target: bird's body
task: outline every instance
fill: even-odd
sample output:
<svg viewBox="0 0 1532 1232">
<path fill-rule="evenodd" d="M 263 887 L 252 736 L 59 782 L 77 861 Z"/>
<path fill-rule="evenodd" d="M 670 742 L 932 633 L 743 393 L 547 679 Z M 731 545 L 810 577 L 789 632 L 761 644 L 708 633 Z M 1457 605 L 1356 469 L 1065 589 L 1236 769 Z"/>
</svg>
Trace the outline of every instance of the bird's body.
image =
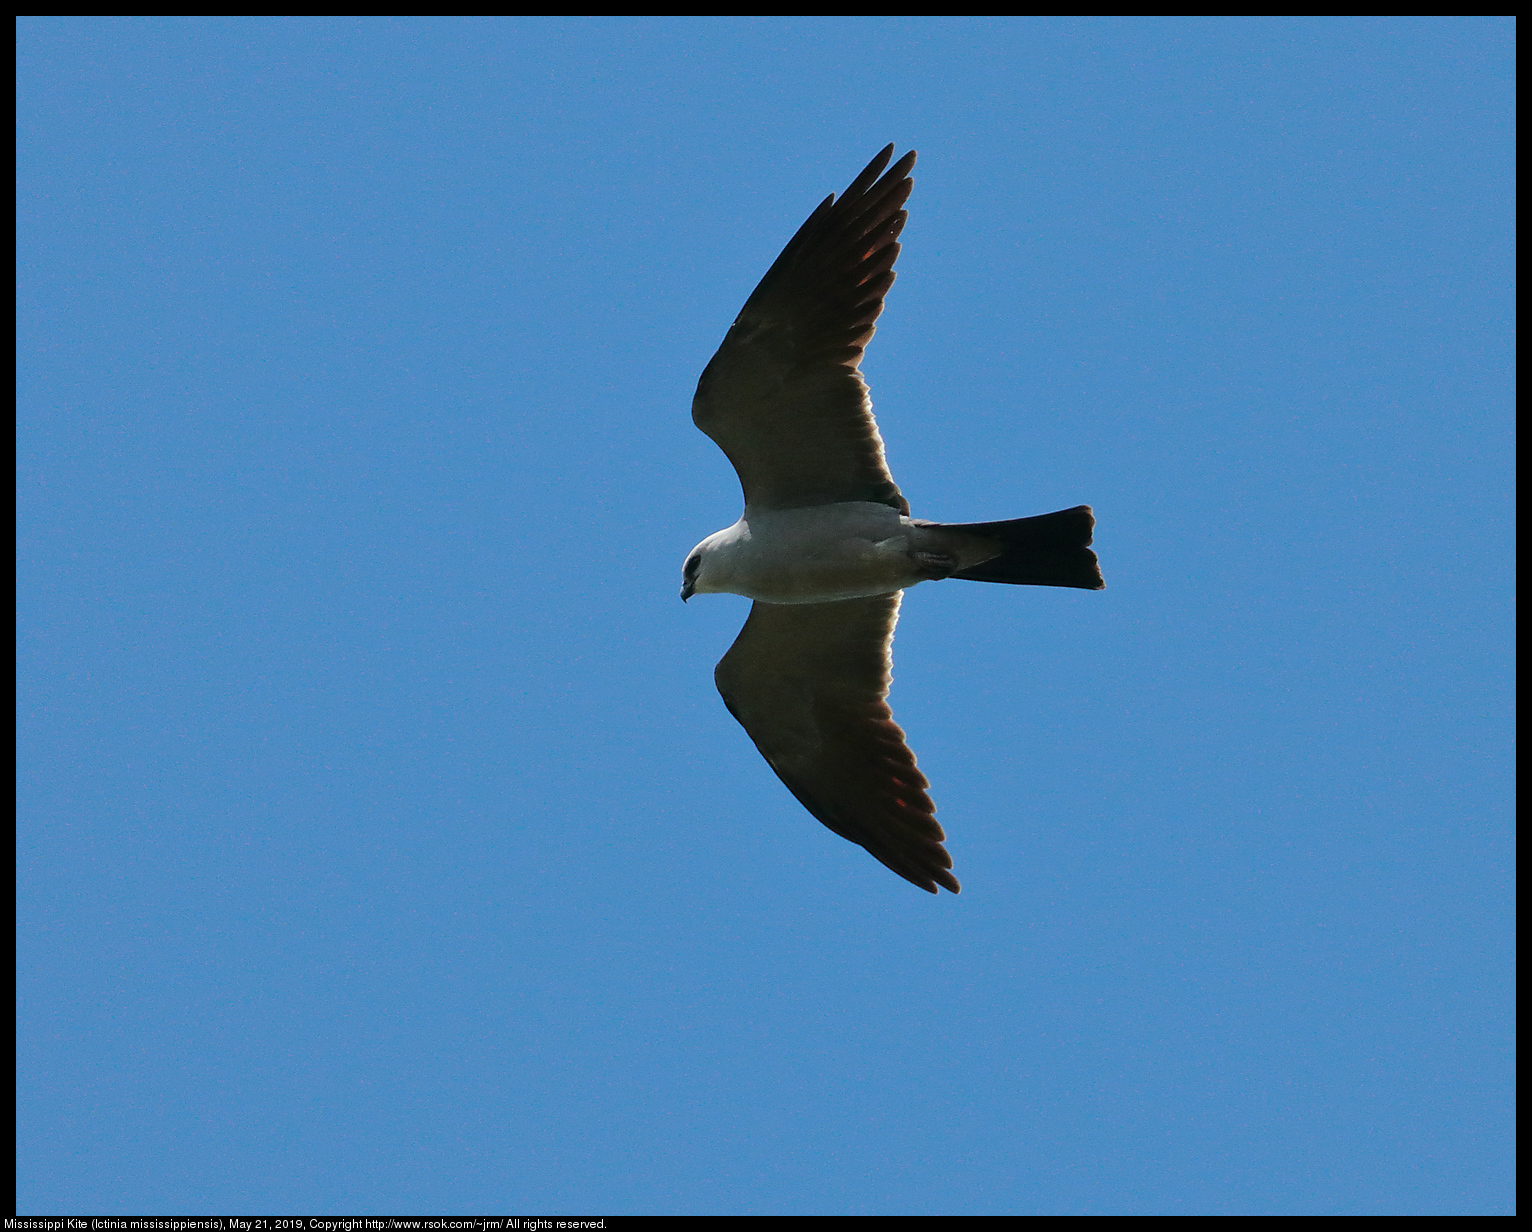
<svg viewBox="0 0 1532 1232">
<path fill-rule="evenodd" d="M 699 381 L 693 420 L 725 450 L 741 479 L 747 505 L 739 521 L 699 543 L 684 563 L 682 594 L 729 592 L 755 599 L 750 619 L 714 673 L 720 693 L 773 769 L 812 815 L 921 888 L 959 890 L 923 778 L 887 706 L 891 645 L 902 589 L 941 578 L 1100 589 L 1102 584 L 1091 544 L 1093 517 L 1088 506 L 998 523 L 944 524 L 915 519 L 890 474 L 858 364 L 893 277 L 914 155 L 911 151 L 880 178 L 893 153 L 889 145 L 838 199 L 829 198 L 810 216 L 757 287 Z"/>
<path fill-rule="evenodd" d="M 920 524 L 888 505 L 871 502 L 840 502 L 832 504 L 783 510 L 747 507 L 738 523 L 714 534 L 697 547 L 702 561 L 693 590 L 697 593 L 733 593 L 773 604 L 808 604 L 885 595 L 993 558 L 998 550 L 988 541 Z"/>
</svg>

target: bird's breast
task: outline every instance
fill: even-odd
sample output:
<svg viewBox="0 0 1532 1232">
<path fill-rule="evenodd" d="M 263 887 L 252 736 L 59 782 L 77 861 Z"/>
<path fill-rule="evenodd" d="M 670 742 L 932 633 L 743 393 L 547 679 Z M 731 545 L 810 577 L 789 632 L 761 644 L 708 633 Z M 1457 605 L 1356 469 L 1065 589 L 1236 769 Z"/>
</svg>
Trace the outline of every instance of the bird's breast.
<svg viewBox="0 0 1532 1232">
<path fill-rule="evenodd" d="M 730 591 L 761 601 L 782 604 L 819 603 L 891 593 L 923 580 L 911 556 L 909 524 L 892 507 L 866 502 L 849 502 L 789 510 L 746 510 L 727 549 Z"/>
</svg>

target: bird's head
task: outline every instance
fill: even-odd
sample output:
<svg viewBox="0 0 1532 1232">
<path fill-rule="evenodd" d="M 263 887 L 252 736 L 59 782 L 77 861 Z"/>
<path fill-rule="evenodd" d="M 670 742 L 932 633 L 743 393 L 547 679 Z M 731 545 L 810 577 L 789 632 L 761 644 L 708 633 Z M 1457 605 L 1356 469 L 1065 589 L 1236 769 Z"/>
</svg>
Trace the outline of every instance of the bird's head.
<svg viewBox="0 0 1532 1232">
<path fill-rule="evenodd" d="M 679 595 L 685 603 L 695 593 L 698 576 L 700 572 L 703 557 L 701 544 L 688 555 L 683 568 L 683 584 Z"/>
<path fill-rule="evenodd" d="M 731 548 L 741 537 L 743 521 L 735 526 L 716 532 L 694 547 L 687 557 L 683 567 L 683 583 L 680 594 L 685 602 L 696 593 L 720 593 L 729 591 Z"/>
</svg>

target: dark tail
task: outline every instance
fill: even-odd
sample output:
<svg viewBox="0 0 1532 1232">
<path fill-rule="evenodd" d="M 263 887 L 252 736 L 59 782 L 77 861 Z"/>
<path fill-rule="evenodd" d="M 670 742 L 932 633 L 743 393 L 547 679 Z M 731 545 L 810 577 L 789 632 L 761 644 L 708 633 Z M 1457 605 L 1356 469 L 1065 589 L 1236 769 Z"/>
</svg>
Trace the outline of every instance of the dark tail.
<svg viewBox="0 0 1532 1232">
<path fill-rule="evenodd" d="M 969 569 L 953 573 L 950 577 L 986 582 L 1067 587 L 1097 590 L 1105 588 L 1095 553 L 1090 550 L 1095 522 L 1090 506 L 1082 506 L 1038 516 L 1005 521 L 970 524 L 941 524 L 944 528 L 985 537 L 1005 544 L 1002 554 Z"/>
</svg>

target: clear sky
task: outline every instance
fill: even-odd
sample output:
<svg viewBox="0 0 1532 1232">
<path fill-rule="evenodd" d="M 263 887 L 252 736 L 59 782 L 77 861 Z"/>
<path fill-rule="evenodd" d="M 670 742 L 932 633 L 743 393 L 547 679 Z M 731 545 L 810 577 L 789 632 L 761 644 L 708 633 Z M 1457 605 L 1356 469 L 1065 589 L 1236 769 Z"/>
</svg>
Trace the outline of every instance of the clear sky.
<svg viewBox="0 0 1532 1232">
<path fill-rule="evenodd" d="M 25 17 L 20 24 L 20 1211 L 28 1213 L 1499 1215 L 1509 1214 L 1512 23 L 1509 18 L 569 19 Z M 677 599 L 685 552 L 740 512 L 734 473 L 688 417 L 694 381 L 753 285 L 807 213 L 889 141 L 920 150 L 899 277 L 865 364 L 894 474 L 920 517 L 981 521 L 1093 504 L 1104 593 L 937 582 L 906 595 L 892 705 L 931 781 L 964 893 L 929 897 L 811 819 L 776 779 L 716 696 L 711 673 L 749 608 L 732 595 Z"/>
</svg>

